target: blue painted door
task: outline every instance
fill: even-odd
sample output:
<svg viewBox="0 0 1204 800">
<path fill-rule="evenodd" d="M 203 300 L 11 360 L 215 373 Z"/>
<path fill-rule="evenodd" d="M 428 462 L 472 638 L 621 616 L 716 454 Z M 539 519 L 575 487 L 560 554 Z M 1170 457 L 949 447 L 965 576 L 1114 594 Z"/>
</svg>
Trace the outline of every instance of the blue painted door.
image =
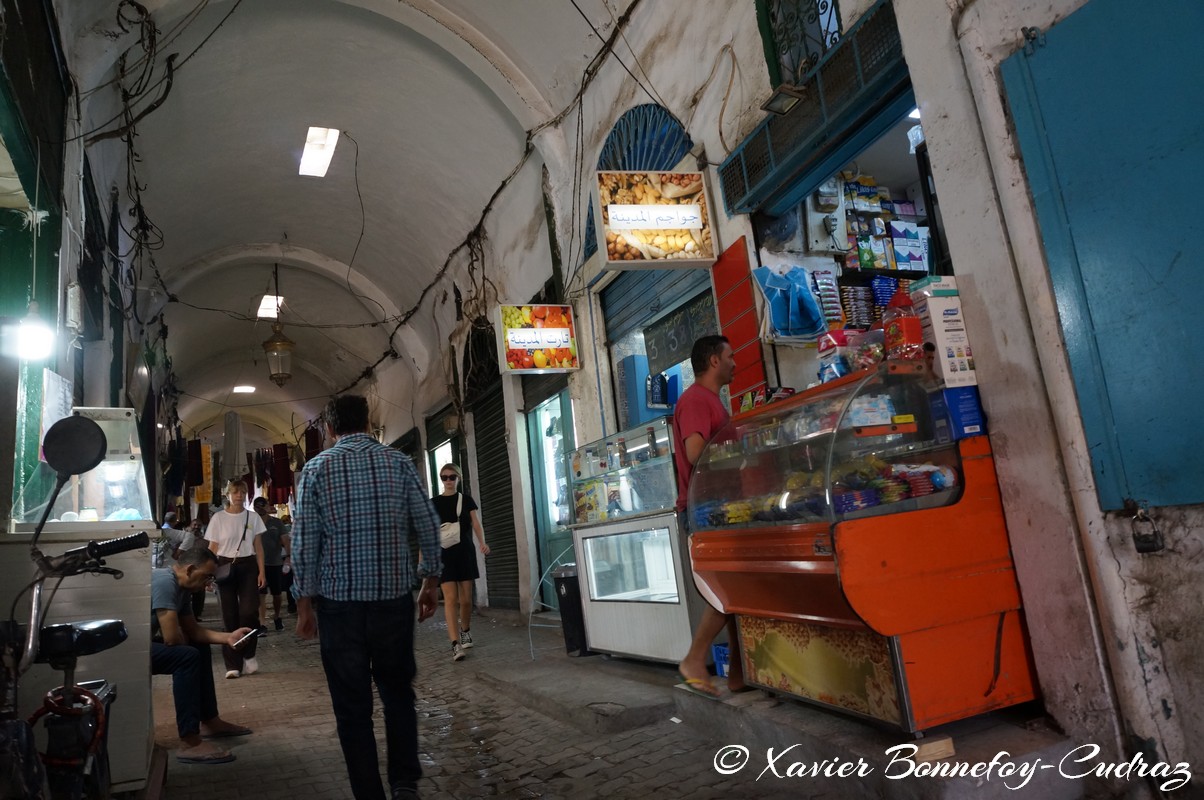
<svg viewBox="0 0 1204 800">
<path fill-rule="evenodd" d="M 1107 510 L 1122 508 L 1126 497 L 1155 506 L 1204 503 L 1204 466 L 1201 461 L 1204 420 L 1204 269 L 1204 46 L 1204 4 L 1198 0 L 1168 0 L 1149 7 L 1124 0 L 1092 0 L 1005 61 L 1001 70 L 1042 235 L 1101 504 Z"/>
</svg>

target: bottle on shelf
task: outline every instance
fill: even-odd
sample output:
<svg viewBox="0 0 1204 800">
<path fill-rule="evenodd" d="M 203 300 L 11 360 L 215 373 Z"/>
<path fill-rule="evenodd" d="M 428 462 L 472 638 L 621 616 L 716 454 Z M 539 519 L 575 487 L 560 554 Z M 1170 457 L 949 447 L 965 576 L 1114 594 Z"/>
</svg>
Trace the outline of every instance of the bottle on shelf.
<svg viewBox="0 0 1204 800">
<path fill-rule="evenodd" d="M 617 452 L 614 442 L 607 442 L 606 448 L 606 465 L 605 469 L 608 471 L 617 469 Z"/>
<path fill-rule="evenodd" d="M 573 476 L 578 479 L 583 478 L 581 453 L 579 450 L 575 450 L 573 455 L 572 466 Z"/>
<path fill-rule="evenodd" d="M 659 456 L 659 451 L 657 443 L 655 428 L 649 425 L 646 430 L 648 443 L 648 457 L 650 460 Z"/>
<path fill-rule="evenodd" d="M 620 437 L 617 442 L 616 448 L 617 460 L 617 467 L 621 469 L 628 466 L 628 454 L 626 442 L 624 437 Z"/>
<path fill-rule="evenodd" d="M 596 467 L 595 460 L 595 454 L 593 448 L 586 448 L 584 458 L 581 477 L 584 478 L 591 477 L 595 472 Z"/>
</svg>

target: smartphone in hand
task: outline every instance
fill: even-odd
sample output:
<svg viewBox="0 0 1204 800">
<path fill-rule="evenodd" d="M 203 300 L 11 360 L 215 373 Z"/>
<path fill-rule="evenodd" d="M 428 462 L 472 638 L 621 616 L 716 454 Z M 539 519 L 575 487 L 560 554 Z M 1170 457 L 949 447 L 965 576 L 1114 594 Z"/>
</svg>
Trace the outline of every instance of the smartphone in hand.
<svg viewBox="0 0 1204 800">
<path fill-rule="evenodd" d="M 260 635 L 260 631 L 253 629 L 251 631 L 236 641 L 232 646 L 232 648 L 237 649 L 241 647 L 254 638 Z"/>
</svg>

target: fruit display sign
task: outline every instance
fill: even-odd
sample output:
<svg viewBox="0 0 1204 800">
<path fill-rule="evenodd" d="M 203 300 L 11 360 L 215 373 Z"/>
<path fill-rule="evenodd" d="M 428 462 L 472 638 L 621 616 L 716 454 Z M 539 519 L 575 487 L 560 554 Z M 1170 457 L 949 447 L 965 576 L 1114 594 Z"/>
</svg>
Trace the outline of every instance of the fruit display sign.
<svg viewBox="0 0 1204 800">
<path fill-rule="evenodd" d="M 599 251 L 605 253 L 605 269 L 659 269 L 710 266 L 715 259 L 703 174 L 698 172 L 635 172 L 603 171 L 597 173 L 599 200 L 597 204 Z"/>
<path fill-rule="evenodd" d="M 501 361 L 504 365 L 503 374 L 563 372 L 579 369 L 579 363 L 572 307 L 568 305 L 502 305 L 500 309 L 501 323 L 499 329 Z"/>
</svg>

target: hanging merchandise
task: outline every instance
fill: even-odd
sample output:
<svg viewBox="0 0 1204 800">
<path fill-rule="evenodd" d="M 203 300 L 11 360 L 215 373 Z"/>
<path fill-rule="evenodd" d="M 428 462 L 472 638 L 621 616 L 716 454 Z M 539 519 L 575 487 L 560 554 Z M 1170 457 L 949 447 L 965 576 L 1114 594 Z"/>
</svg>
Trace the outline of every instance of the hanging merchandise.
<svg viewBox="0 0 1204 800">
<path fill-rule="evenodd" d="M 771 267 L 759 267 L 751 271 L 764 296 L 769 309 L 768 317 L 771 334 L 776 338 L 793 338 L 811 341 L 828 329 L 827 320 L 811 287 L 811 274 L 801 267 L 793 266 L 781 273 Z"/>
</svg>

